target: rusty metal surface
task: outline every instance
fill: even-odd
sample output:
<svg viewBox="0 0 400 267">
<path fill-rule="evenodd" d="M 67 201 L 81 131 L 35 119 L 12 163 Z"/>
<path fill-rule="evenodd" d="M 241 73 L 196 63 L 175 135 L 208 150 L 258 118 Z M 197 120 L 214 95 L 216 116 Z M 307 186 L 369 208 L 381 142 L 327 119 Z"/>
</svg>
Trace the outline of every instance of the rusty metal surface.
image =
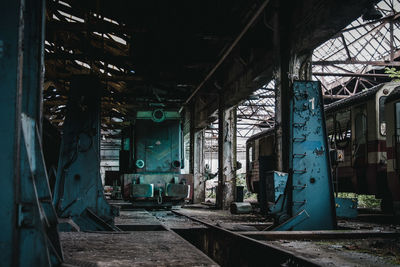
<svg viewBox="0 0 400 267">
<path fill-rule="evenodd" d="M 265 265 L 278 266 L 283 264 L 287 264 L 290 266 L 320 266 L 317 262 L 307 259 L 292 252 L 286 251 L 276 246 L 263 243 L 259 241 L 214 225 L 190 216 L 178 211 L 172 211 L 178 215 L 183 216 L 207 226 L 212 231 L 204 234 L 209 234 L 208 239 L 208 244 L 215 242 L 215 246 L 221 248 L 225 248 L 225 251 L 220 250 L 215 252 L 212 258 L 217 257 L 222 260 L 221 266 L 254 266 Z M 265 261 L 266 262 L 260 262 L 260 254 Z"/>
<path fill-rule="evenodd" d="M 263 243 L 311 260 L 322 266 L 396 266 L 399 258 L 399 231 L 398 227 L 385 220 L 386 224 L 367 223 L 356 220 L 343 220 L 339 222 L 341 228 L 350 230 L 329 231 L 291 232 L 271 232 L 265 231 L 269 226 L 264 220 L 253 215 L 231 215 L 222 211 L 213 211 L 206 209 L 183 209 L 177 212 L 186 215 L 190 219 L 196 218 L 199 223 L 207 222 L 203 226 L 215 225 L 240 235 L 259 234 L 259 238 L 254 235 L 249 237 Z M 189 240 L 193 240 L 201 245 L 208 245 L 209 253 L 216 249 L 226 249 L 224 245 L 234 248 L 235 244 L 227 235 L 218 234 L 218 230 L 200 229 L 192 231 L 179 229 L 178 233 Z M 236 254 L 227 252 L 214 253 L 214 256 L 223 257 L 227 254 L 234 258 Z M 264 253 L 262 258 L 268 258 L 268 264 L 274 266 L 279 265 L 270 260 L 269 254 Z M 249 253 L 243 249 L 240 253 L 244 257 L 250 257 Z M 277 238 L 265 239 L 262 235 L 268 236 L 276 235 Z M 228 240 L 223 244 L 219 239 Z M 261 255 L 250 254 L 256 258 Z M 224 266 L 221 262 L 217 262 Z"/>
</svg>

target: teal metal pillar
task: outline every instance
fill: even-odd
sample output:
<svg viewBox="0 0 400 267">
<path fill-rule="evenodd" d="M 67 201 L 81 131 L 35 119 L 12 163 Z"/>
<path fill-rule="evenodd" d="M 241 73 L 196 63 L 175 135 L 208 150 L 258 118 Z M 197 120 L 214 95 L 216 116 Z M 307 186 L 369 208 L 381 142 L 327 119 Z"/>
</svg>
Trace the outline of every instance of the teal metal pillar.
<svg viewBox="0 0 400 267">
<path fill-rule="evenodd" d="M 0 164 L 2 172 L 0 183 L 3 192 L 0 196 L 0 226 L 2 230 L 0 237 L 0 261 L 2 266 L 46 266 L 59 265 L 62 260 L 62 253 L 57 228 L 57 218 L 53 206 L 41 145 L 41 95 L 43 80 L 44 19 L 45 7 L 44 1 L 21 1 L 1 2 L 0 7 L 0 91 L 0 118 L 4 127 L 0 132 L 0 143 L 2 150 L 0 154 Z"/>
<path fill-rule="evenodd" d="M 289 171 L 285 189 L 283 193 L 278 198 L 275 205 L 272 208 L 272 214 L 275 215 L 277 226 L 274 230 L 331 230 L 336 228 L 336 217 L 330 164 L 326 130 L 324 115 L 323 102 L 320 83 L 313 81 L 295 81 L 293 84 L 293 95 L 289 104 L 290 110 L 290 134 L 288 142 L 290 147 L 289 156 Z M 277 178 L 283 175 L 276 175 Z"/>
<path fill-rule="evenodd" d="M 119 212 L 117 208 L 108 204 L 103 193 L 103 188 L 100 175 L 100 105 L 102 86 L 96 77 L 88 76 L 76 76 L 71 80 L 70 91 L 67 105 L 66 118 L 63 127 L 63 136 L 60 151 L 60 155 L 54 194 L 54 205 L 57 211 L 59 217 L 67 219 L 71 218 L 75 223 L 67 223 L 62 225 L 62 230 L 71 230 L 71 226 L 79 225 L 80 230 L 119 230 L 114 225 L 114 218 Z"/>
</svg>

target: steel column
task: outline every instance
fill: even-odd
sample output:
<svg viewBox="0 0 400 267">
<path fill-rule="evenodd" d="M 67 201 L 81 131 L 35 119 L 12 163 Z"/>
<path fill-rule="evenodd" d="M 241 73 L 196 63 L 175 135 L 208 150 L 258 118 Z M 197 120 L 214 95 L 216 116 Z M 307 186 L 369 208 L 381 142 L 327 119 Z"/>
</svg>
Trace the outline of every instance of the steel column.
<svg viewBox="0 0 400 267">
<path fill-rule="evenodd" d="M 118 215 L 118 210 L 106 202 L 103 192 L 103 188 L 100 175 L 100 96 L 102 91 L 102 87 L 97 78 L 88 76 L 77 76 L 71 82 L 70 93 L 67 106 L 67 110 L 60 152 L 60 156 L 54 195 L 54 206 L 56 207 L 58 215 L 63 218 L 72 218 L 77 225 L 83 230 L 118 230 L 113 225 L 114 216 Z M 70 225 L 64 224 L 65 230 L 69 230 Z"/>
<path fill-rule="evenodd" d="M 0 73 L 0 87 L 2 93 L 0 97 L 0 117 L 3 124 L 6 128 L 0 132 L 0 144 L 2 148 L 0 159 L 2 174 L 0 186 L 6 190 L 1 194 L 0 225 L 2 232 L 0 236 L 0 261 L 2 266 L 48 266 L 61 264 L 62 254 L 57 231 L 57 218 L 53 207 L 41 145 L 40 123 L 41 117 L 41 95 L 43 79 L 44 13 L 44 1 L 27 0 L 0 3 Z"/>
<path fill-rule="evenodd" d="M 195 166 L 194 165 L 195 151 L 194 145 L 195 147 L 195 105 L 193 104 L 190 109 L 190 146 L 189 148 L 190 152 L 189 165 L 189 172 L 190 174 L 194 174 L 194 170 Z"/>
<path fill-rule="evenodd" d="M 236 147 L 232 148 L 236 145 L 236 108 L 225 109 L 222 94 L 220 92 L 218 116 L 218 124 L 219 128 L 218 135 L 218 183 L 216 199 L 216 206 L 220 209 L 228 209 L 231 202 L 234 202 L 235 198 L 236 180 Z"/>
<path fill-rule="evenodd" d="M 205 201 L 205 184 L 206 182 L 204 176 L 204 130 L 200 130 L 194 133 L 194 192 L 193 203 L 200 203 Z"/>
<path fill-rule="evenodd" d="M 3 206 L 0 210 L 0 226 L 2 230 L 0 237 L 0 244 L 2 248 L 0 255 L 0 262 L 6 266 L 18 265 L 18 245 L 19 232 L 16 227 L 17 221 L 17 206 L 16 204 L 19 193 L 20 175 L 19 165 L 20 151 L 20 125 L 19 121 L 21 109 L 22 77 L 22 48 L 21 50 L 23 25 L 22 13 L 24 3 L 20 1 L 3 2 L 0 3 L 0 10 L 1 14 L 0 19 L 0 84 L 1 92 L 0 99 L 1 107 L 0 117 L 2 124 L 6 126 L 7 130 L 0 131 L 0 143 L 2 150 L 0 154 L 0 162 L 2 173 L 2 177 L 0 180 L 0 187 L 6 189 L 3 194 L 0 194 L 0 202 Z"/>
<path fill-rule="evenodd" d="M 229 209 L 231 203 L 235 201 L 236 193 L 236 108 L 231 108 L 226 110 L 225 111 L 224 121 L 223 152 L 223 176 L 224 181 L 223 202 L 223 209 Z"/>
<path fill-rule="evenodd" d="M 321 89 L 319 82 L 311 81 L 297 81 L 293 83 L 293 96 L 289 105 L 291 110 L 290 122 L 291 128 L 288 142 L 290 147 L 289 170 L 289 174 L 285 188 L 284 193 L 279 196 L 275 205 L 271 208 L 272 212 L 275 216 L 278 226 L 274 230 L 327 230 L 336 228 L 336 218 L 329 154 L 329 147 L 327 142 L 327 138 Z"/>
<path fill-rule="evenodd" d="M 224 180 L 223 165 L 224 167 L 224 143 L 223 139 L 224 133 L 225 108 L 223 98 L 223 92 L 224 91 L 220 90 L 218 98 L 218 183 L 216 191 L 216 206 L 219 210 L 223 208 L 223 194 L 225 181 Z"/>
<path fill-rule="evenodd" d="M 273 23 L 274 31 L 273 36 L 275 56 L 274 60 L 277 67 L 275 71 L 275 82 L 276 98 L 275 102 L 276 106 L 275 114 L 276 148 L 275 150 L 277 155 L 277 170 L 281 171 L 288 172 L 289 152 L 289 146 L 287 141 L 289 137 L 289 129 L 290 127 L 289 122 L 290 110 L 289 106 L 290 96 L 289 65 L 290 57 L 289 36 L 289 21 L 287 18 L 289 17 L 288 10 L 284 10 L 284 5 L 277 0 L 275 3 L 275 11 L 273 19 Z"/>
</svg>

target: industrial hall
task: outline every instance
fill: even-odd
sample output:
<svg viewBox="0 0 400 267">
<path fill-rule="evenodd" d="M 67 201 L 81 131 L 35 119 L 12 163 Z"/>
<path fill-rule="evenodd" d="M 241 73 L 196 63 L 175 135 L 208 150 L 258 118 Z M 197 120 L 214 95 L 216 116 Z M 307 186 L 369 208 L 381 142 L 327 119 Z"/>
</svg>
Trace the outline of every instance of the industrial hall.
<svg viewBox="0 0 400 267">
<path fill-rule="evenodd" d="M 110 267 L 151 266 L 174 267 L 216 266 L 229 267 L 276 266 L 374 266 L 381 267 L 400 266 L 400 0 L 83 0 L 0 0 L 0 203 L 0 266 L 9 267 Z"/>
</svg>

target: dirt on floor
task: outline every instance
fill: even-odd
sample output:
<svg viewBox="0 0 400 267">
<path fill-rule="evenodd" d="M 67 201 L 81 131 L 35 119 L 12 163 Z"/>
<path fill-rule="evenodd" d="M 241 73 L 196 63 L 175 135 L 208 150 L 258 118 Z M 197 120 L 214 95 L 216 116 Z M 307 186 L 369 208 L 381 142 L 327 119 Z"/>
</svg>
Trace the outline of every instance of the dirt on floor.
<svg viewBox="0 0 400 267">
<path fill-rule="evenodd" d="M 320 263 L 323 266 L 380 266 L 384 267 L 389 266 L 399 266 L 400 260 L 399 240 L 393 239 L 375 239 L 343 240 L 315 241 L 308 240 L 281 240 L 269 241 L 265 243 L 273 244 L 287 250 L 295 252 L 305 257 L 313 259 Z"/>
<path fill-rule="evenodd" d="M 188 216 L 192 216 L 197 218 L 201 220 L 204 220 L 210 223 L 236 222 L 243 223 L 264 223 L 268 221 L 262 215 L 258 214 L 244 214 L 238 215 L 232 214 L 227 210 L 216 210 L 208 207 L 202 208 L 194 208 L 186 207 L 179 210 L 181 212 L 188 215 Z"/>
<path fill-rule="evenodd" d="M 263 241 L 262 242 L 275 245 L 280 247 L 300 254 L 306 257 L 314 259 L 324 266 L 400 266 L 400 240 L 393 238 L 368 238 L 370 239 L 320 240 L 285 240 Z M 256 225 L 265 226 L 269 225 L 273 222 L 258 214 L 234 215 L 227 211 L 219 211 L 208 208 L 198 209 L 184 208 L 179 212 L 199 219 L 214 225 L 233 231 L 252 231 L 246 227 L 255 227 L 259 230 L 263 230 Z M 379 223 L 364 221 L 355 219 L 351 220 L 338 220 L 338 228 L 352 230 L 367 230 L 393 231 L 400 232 L 400 226 L 389 222 Z"/>
<path fill-rule="evenodd" d="M 78 266 L 120 266 L 118 267 L 127 266 L 218 266 L 202 253 L 187 242 L 168 231 L 140 231 L 136 232 L 108 233 L 93 233 L 75 232 L 61 233 L 61 241 L 63 248 L 66 263 Z"/>
<path fill-rule="evenodd" d="M 60 238 L 64 253 L 65 263 L 76 266 L 98 266 L 107 267 L 116 266 L 120 267 L 125 266 L 219 266 L 195 247 L 172 231 L 168 231 L 168 227 L 162 227 L 162 218 L 174 225 L 191 225 L 198 224 L 191 221 L 187 222 L 188 218 L 174 218 L 177 216 L 168 211 L 162 211 L 158 212 L 158 217 L 151 213 L 144 210 L 137 210 L 133 211 L 121 211 L 120 216 L 115 219 L 115 223 L 121 226 L 134 226 L 132 230 L 128 230 L 124 232 L 60 232 Z M 161 226 L 154 230 L 142 230 L 145 229 L 151 229 L 155 226 Z"/>
</svg>

